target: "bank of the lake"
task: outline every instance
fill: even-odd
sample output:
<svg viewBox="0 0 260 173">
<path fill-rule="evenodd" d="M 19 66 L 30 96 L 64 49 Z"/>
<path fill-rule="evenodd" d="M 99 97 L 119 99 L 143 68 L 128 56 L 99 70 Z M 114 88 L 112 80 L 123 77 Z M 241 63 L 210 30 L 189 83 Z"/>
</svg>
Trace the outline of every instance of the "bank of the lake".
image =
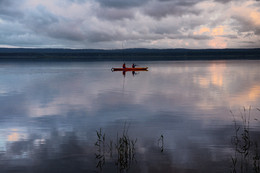
<svg viewBox="0 0 260 173">
<path fill-rule="evenodd" d="M 0 48 L 0 61 L 151 61 L 174 60 L 180 60 L 178 61 L 187 60 L 260 60 L 260 49 L 140 49 L 142 48 L 134 49 L 119 49 L 113 50 L 91 49 L 39 49 L 17 48 Z"/>
</svg>

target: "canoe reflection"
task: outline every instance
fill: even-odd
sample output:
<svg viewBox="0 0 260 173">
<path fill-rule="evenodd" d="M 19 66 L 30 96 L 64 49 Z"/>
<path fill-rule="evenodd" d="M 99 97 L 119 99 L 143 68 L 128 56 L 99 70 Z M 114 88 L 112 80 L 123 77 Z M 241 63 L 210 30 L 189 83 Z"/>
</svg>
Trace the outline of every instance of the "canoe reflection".
<svg viewBox="0 0 260 173">
<path fill-rule="evenodd" d="M 139 72 L 133 71 L 132 72 L 133 77 L 134 76 L 139 74 Z M 125 78 L 126 74 L 127 71 L 122 71 L 122 74 Z"/>
</svg>

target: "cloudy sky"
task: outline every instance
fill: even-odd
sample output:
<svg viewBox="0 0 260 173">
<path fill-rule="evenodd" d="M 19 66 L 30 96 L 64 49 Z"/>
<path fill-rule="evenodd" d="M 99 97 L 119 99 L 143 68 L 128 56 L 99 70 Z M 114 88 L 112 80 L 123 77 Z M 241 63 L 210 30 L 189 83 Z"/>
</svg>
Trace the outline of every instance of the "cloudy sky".
<svg viewBox="0 0 260 173">
<path fill-rule="evenodd" d="M 137 48 L 141 47 L 146 48 L 256 48 L 260 47 L 260 0 L 0 0 L 0 47 L 25 47 L 48 48 L 87 48 L 118 49 L 122 47 L 127 48 Z"/>
</svg>

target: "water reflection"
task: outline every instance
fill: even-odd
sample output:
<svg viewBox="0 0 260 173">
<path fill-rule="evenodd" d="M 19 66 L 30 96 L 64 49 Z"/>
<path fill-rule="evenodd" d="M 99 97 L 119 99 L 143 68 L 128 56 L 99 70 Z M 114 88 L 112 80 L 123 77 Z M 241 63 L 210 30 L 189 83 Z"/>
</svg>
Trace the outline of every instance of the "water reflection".
<svg viewBox="0 0 260 173">
<path fill-rule="evenodd" d="M 214 63 L 210 64 L 210 66 L 206 70 L 209 72 L 205 74 L 200 74 L 193 77 L 193 81 L 198 84 L 203 88 L 209 88 L 210 86 L 223 87 L 224 81 L 224 75 L 226 70 L 226 65 L 223 61 L 223 63 L 221 63 L 217 62 L 219 63 Z"/>
<path fill-rule="evenodd" d="M 211 170 L 213 165 L 218 171 L 223 169 L 224 161 L 217 161 L 210 155 L 214 154 L 209 149 L 201 148 L 195 144 L 190 144 L 192 149 L 188 155 L 188 160 L 181 164 L 177 162 L 181 162 L 181 155 L 185 154 L 184 150 L 180 152 L 168 150 L 161 152 L 160 148 L 156 145 L 156 139 L 155 141 L 140 145 L 136 140 L 132 141 L 136 144 L 130 144 L 126 145 L 130 138 L 121 136 L 115 145 L 118 145 L 113 149 L 115 155 L 110 156 L 110 146 L 105 143 L 104 139 L 101 139 L 101 145 L 94 145 L 94 140 L 92 145 L 85 141 L 82 141 L 76 132 L 67 133 L 62 135 L 57 131 L 53 130 L 49 138 L 44 140 L 34 140 L 32 135 L 28 141 L 17 141 L 9 144 L 5 155 L 0 155 L 0 164 L 2 172 L 10 172 L 14 171 L 21 172 L 66 172 L 137 172 L 184 172 L 193 172 L 195 171 L 202 172 Z M 203 162 L 206 166 L 200 167 L 200 166 Z M 101 133 L 103 138 L 105 133 Z M 134 147 L 139 144 L 139 146 Z"/>
<path fill-rule="evenodd" d="M 234 146 L 230 143 L 230 139 L 233 135 L 233 117 L 228 114 L 231 109 L 237 115 L 242 106 L 252 105 L 251 120 L 260 119 L 258 110 L 260 101 L 260 76 L 259 61 L 253 61 L 197 62 L 145 62 L 144 64 L 149 66 L 149 72 L 141 72 L 137 75 L 122 77 L 122 73 L 110 73 L 111 66 L 118 66 L 120 62 L 95 62 L 77 63 L 1 64 L 0 77 L 0 172 L 116 172 L 119 168 L 115 165 L 116 157 L 116 151 L 115 147 L 117 132 L 122 136 L 125 121 L 131 124 L 127 135 L 131 141 L 138 140 L 134 145 L 135 152 L 134 156 L 135 160 L 131 166 L 120 166 L 127 168 L 127 172 L 228 172 L 232 166 L 231 157 Z M 105 164 L 97 162 L 95 152 L 98 156 L 97 148 L 94 144 L 97 140 L 96 130 L 100 128 L 105 135 L 106 143 Z M 250 138 L 259 137 L 259 121 L 250 121 Z M 111 153 L 113 159 L 109 158 Z M 102 170 L 99 169 L 102 164 Z"/>
</svg>

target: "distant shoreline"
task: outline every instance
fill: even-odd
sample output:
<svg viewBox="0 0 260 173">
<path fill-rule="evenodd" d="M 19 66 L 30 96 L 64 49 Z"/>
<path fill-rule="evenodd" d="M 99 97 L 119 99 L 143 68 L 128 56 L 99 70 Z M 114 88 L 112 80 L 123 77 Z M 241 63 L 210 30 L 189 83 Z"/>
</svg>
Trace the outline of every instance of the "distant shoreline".
<svg viewBox="0 0 260 173">
<path fill-rule="evenodd" d="M 172 60 L 178 61 L 191 60 L 260 60 L 260 48 L 252 49 L 145 49 L 141 48 L 133 49 L 117 49 L 113 50 L 91 49 L 38 49 L 16 48 L 0 48 L 0 61 L 149 61 Z"/>
</svg>

